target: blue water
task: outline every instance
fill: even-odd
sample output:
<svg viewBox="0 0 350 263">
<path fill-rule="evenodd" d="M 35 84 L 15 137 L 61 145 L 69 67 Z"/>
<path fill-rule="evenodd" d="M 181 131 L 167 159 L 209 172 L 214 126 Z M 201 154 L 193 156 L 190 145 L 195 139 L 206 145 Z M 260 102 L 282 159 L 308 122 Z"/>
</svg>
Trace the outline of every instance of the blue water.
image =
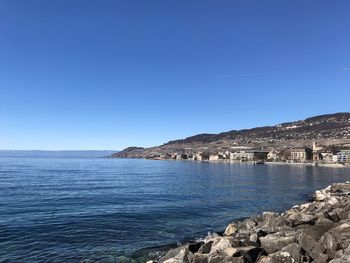
<svg viewBox="0 0 350 263">
<path fill-rule="evenodd" d="M 0 158 L 0 262 L 120 262 L 120 256 L 135 257 L 141 255 L 143 250 L 205 236 L 208 231 L 221 231 L 232 220 L 253 215 L 266 210 L 281 211 L 297 203 L 305 202 L 313 191 L 334 182 L 342 182 L 350 179 L 350 170 L 303 166 L 199 163 L 182 161 L 163 161 L 104 159 L 68 159 Z"/>
</svg>

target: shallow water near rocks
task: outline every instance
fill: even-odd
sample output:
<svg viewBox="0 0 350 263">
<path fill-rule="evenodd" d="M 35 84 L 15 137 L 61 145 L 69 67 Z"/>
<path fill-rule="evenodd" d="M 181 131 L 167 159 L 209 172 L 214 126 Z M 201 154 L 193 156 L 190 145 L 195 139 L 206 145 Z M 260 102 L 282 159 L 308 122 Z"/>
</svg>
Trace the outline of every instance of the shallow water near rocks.
<svg viewBox="0 0 350 263">
<path fill-rule="evenodd" d="M 308 166 L 235 164 L 221 163 L 199 163 L 187 161 L 159 161 L 120 159 L 96 159 L 0 158 L 0 262 L 120 262 L 132 257 L 142 261 L 149 251 L 155 251 L 164 246 L 187 240 L 203 237 L 210 231 L 222 231 L 229 222 L 244 217 L 255 215 L 263 211 L 281 211 L 299 203 L 307 202 L 309 196 L 317 189 L 323 188 L 332 183 L 350 180 L 350 170 Z"/>
</svg>

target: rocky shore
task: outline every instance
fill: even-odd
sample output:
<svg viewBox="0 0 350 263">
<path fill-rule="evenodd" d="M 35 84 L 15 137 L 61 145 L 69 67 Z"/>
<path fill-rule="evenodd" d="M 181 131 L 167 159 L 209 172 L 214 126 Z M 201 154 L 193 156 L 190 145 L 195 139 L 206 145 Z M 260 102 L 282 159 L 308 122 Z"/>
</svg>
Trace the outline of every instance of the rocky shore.
<svg viewBox="0 0 350 263">
<path fill-rule="evenodd" d="M 203 241 L 188 244 L 168 251 L 167 254 L 155 261 L 147 262 L 172 263 L 217 263 L 221 262 L 234 263 L 277 263 L 310 262 L 321 263 L 325 262 L 338 263 L 350 262 L 350 182 L 331 185 L 324 189 L 315 192 L 313 202 L 295 206 L 281 214 L 273 212 L 265 212 L 261 215 L 238 222 L 234 222 L 228 225 L 223 235 L 210 235 Z"/>
</svg>

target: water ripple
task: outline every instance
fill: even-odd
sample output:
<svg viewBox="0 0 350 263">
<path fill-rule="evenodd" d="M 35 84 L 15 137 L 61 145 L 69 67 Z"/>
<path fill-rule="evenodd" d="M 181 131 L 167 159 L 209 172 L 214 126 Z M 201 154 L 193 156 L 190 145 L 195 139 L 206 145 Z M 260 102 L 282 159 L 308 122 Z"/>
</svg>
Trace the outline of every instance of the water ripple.
<svg viewBox="0 0 350 263">
<path fill-rule="evenodd" d="M 184 240 L 197 238 L 205 235 L 208 231 L 223 230 L 224 226 L 232 220 L 253 215 L 266 210 L 279 211 L 306 200 L 309 193 L 333 182 L 350 180 L 350 173 L 345 169 L 332 169 L 316 167 L 265 166 L 257 166 L 246 164 L 219 164 L 165 161 L 94 159 L 65 159 L 1 158 L 0 166 L 0 262 L 117 262 L 120 256 L 129 256 L 142 262 L 149 251 Z"/>
</svg>

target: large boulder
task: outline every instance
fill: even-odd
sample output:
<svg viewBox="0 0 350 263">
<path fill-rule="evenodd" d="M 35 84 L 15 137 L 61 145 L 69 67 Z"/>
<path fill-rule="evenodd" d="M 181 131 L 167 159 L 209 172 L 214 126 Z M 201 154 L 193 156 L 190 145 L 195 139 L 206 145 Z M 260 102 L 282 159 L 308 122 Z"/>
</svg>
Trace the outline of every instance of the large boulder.
<svg viewBox="0 0 350 263">
<path fill-rule="evenodd" d="M 330 263 L 349 263 L 350 261 L 350 245 L 339 258 L 334 259 L 329 262 Z"/>
<path fill-rule="evenodd" d="M 214 241 L 212 240 L 209 241 L 205 243 L 199 248 L 198 253 L 205 254 L 206 254 L 210 253 L 212 245 Z"/>
<path fill-rule="evenodd" d="M 167 254 L 158 261 L 161 263 L 179 263 L 192 262 L 193 260 L 193 256 L 192 252 L 189 251 L 188 246 L 184 246 L 182 247 L 181 247 L 169 250 Z"/>
<path fill-rule="evenodd" d="M 333 226 L 334 222 L 328 218 L 324 216 L 321 216 L 316 220 L 315 225 L 316 226 L 325 226 L 329 227 Z"/>
<path fill-rule="evenodd" d="M 203 244 L 204 246 L 204 242 L 203 241 L 199 241 L 201 242 L 192 243 L 191 242 L 188 246 L 189 251 L 193 253 L 196 253 L 202 246 Z"/>
<path fill-rule="evenodd" d="M 345 250 L 350 244 L 350 220 L 343 220 L 336 224 L 332 229 L 328 231 L 328 235 L 329 234 L 334 237 L 335 245 L 336 248 L 341 248 Z"/>
<path fill-rule="evenodd" d="M 288 252 L 295 261 L 296 262 L 300 262 L 301 256 L 301 248 L 299 244 L 295 243 L 292 243 L 281 249 L 281 252 Z"/>
<path fill-rule="evenodd" d="M 328 254 L 325 254 L 326 249 L 322 243 L 322 242 L 318 240 L 313 236 L 305 231 L 301 233 L 298 237 L 298 242 L 301 248 L 306 251 L 311 258 L 316 262 L 323 263 L 327 262 L 328 258 Z"/>
<path fill-rule="evenodd" d="M 258 217 L 258 223 L 257 228 L 273 228 L 282 227 L 286 225 L 286 222 L 283 217 L 281 217 L 278 213 L 270 212 L 265 212 L 261 215 L 263 216 Z"/>
<path fill-rule="evenodd" d="M 243 257 L 227 257 L 223 255 L 217 254 L 212 254 L 214 255 L 210 255 L 209 258 L 208 263 L 245 263 L 245 261 Z"/>
<path fill-rule="evenodd" d="M 296 242 L 296 236 L 292 234 L 286 235 L 286 233 L 280 232 L 274 234 L 270 234 L 260 238 L 261 246 L 268 254 L 274 253 L 280 250 L 290 244 Z"/>
<path fill-rule="evenodd" d="M 231 224 L 229 224 L 226 228 L 224 234 L 224 235 L 229 236 L 234 234 L 237 230 L 237 225 L 233 223 Z"/>
<path fill-rule="evenodd" d="M 237 255 L 238 250 L 237 248 L 227 247 L 229 248 L 227 248 L 222 252 L 228 257 L 233 257 L 236 253 Z"/>
<path fill-rule="evenodd" d="M 222 238 L 217 238 L 213 243 L 211 247 L 210 253 L 221 252 L 225 250 L 227 248 L 231 248 L 231 244 L 230 239 L 225 237 L 220 237 Z"/>
<path fill-rule="evenodd" d="M 289 211 L 289 213 L 290 214 L 286 215 L 286 218 L 289 222 L 292 227 L 304 224 L 314 225 L 318 217 L 316 214 L 308 214 L 304 212 L 300 211 Z"/>
<path fill-rule="evenodd" d="M 292 256 L 287 252 L 282 252 L 280 251 L 264 257 L 261 257 L 258 261 L 258 263 L 296 263 L 296 262 Z"/>
<path fill-rule="evenodd" d="M 349 196 L 350 194 L 350 183 L 346 182 L 348 183 L 343 183 L 335 184 L 331 185 L 330 190 L 331 197 L 332 196 Z"/>
<path fill-rule="evenodd" d="M 204 254 L 196 253 L 194 253 L 192 260 L 190 263 L 208 263 L 208 256 Z"/>
<path fill-rule="evenodd" d="M 162 257 L 159 259 L 159 263 L 162 263 L 167 260 L 171 258 L 173 258 L 177 256 L 183 248 L 184 247 L 176 247 L 178 248 L 171 249 Z"/>
<path fill-rule="evenodd" d="M 267 255 L 265 251 L 265 250 L 260 247 L 250 246 L 246 247 L 241 247 L 237 248 L 238 252 L 234 255 L 238 255 L 243 257 L 247 263 L 254 263 L 259 258 L 263 255 Z"/>
</svg>

